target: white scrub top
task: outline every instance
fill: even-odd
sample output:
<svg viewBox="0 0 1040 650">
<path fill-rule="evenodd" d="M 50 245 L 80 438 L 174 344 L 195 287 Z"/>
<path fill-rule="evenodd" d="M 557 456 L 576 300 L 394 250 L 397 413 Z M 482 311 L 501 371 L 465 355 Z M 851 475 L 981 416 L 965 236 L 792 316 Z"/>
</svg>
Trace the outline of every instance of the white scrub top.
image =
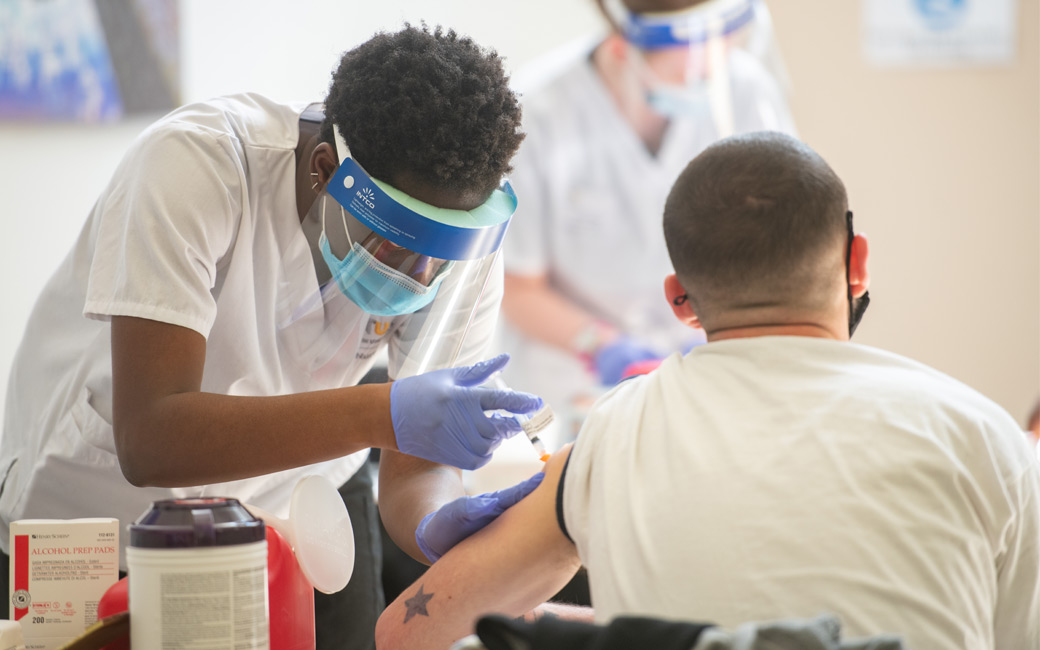
<svg viewBox="0 0 1040 650">
<path fill-rule="evenodd" d="M 38 298 L 12 368 L 0 447 L 0 547 L 8 551 L 9 522 L 23 518 L 119 517 L 123 531 L 156 499 L 205 495 L 234 497 L 284 517 L 295 482 L 307 474 L 321 474 L 340 486 L 362 465 L 367 451 L 330 461 L 230 483 L 177 489 L 132 487 L 121 475 L 113 438 L 110 316 L 144 317 L 193 329 L 208 339 L 201 391 L 221 394 L 265 396 L 351 386 L 365 376 L 379 348 L 390 346 L 390 375 L 395 377 L 402 357 L 395 348 L 409 316 L 390 318 L 372 317 L 341 295 L 322 304 L 310 246 L 302 231 L 296 205 L 295 178 L 299 115 L 305 105 L 284 106 L 258 95 L 246 94 L 185 106 L 146 129 L 129 150 L 93 209 L 78 241 Z M 495 324 L 479 317 L 467 349 L 478 350 Z M 299 431 L 285 430 L 285 445 L 290 445 Z M 500 276 L 491 284 L 500 292 Z M 459 363 L 475 360 L 476 351 Z"/>
<path fill-rule="evenodd" d="M 652 155 L 618 110 L 590 60 L 591 48 L 565 48 L 570 64 L 545 66 L 563 72 L 522 96 L 526 137 L 515 160 L 511 179 L 520 202 L 505 242 L 506 272 L 515 275 L 547 274 L 552 287 L 574 302 L 634 337 L 657 346 L 666 354 L 703 340 L 703 335 L 677 322 L 664 296 L 663 280 L 672 270 L 661 227 L 664 202 L 675 179 L 693 157 L 718 138 L 710 115 L 672 121 L 657 155 Z M 511 387 L 538 393 L 559 412 L 566 412 L 575 396 L 600 393 L 595 377 L 573 356 L 526 337 L 504 325 L 500 344 L 514 356 L 504 374 Z M 782 91 L 773 78 L 750 56 L 737 50 L 731 58 L 730 69 L 736 131 L 776 130 L 795 133 Z"/>
</svg>

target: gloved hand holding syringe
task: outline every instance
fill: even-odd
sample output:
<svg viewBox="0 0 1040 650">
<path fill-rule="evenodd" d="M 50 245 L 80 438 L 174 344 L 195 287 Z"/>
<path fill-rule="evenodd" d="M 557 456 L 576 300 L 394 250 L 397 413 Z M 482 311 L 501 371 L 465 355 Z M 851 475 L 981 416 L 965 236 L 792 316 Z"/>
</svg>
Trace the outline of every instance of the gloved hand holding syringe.
<svg viewBox="0 0 1040 650">
<path fill-rule="evenodd" d="M 510 414 L 519 421 L 526 435 L 531 442 L 541 461 L 546 462 L 551 456 L 539 434 L 548 427 L 554 420 L 554 414 L 549 404 L 545 404 L 532 415 L 516 414 Z M 491 381 L 495 387 L 504 390 L 511 390 L 502 378 L 501 374 L 496 374 Z"/>
<path fill-rule="evenodd" d="M 459 542 L 485 526 L 537 488 L 545 474 L 540 472 L 523 482 L 500 491 L 473 496 L 463 496 L 426 515 L 416 528 L 415 538 L 419 548 L 432 563 Z M 519 422 L 542 462 L 548 461 L 550 454 L 540 436 L 541 432 L 554 420 L 550 406 L 544 405 L 531 416 L 502 410 L 502 415 L 514 418 Z M 497 372 L 487 383 L 502 391 L 511 391 Z"/>
</svg>

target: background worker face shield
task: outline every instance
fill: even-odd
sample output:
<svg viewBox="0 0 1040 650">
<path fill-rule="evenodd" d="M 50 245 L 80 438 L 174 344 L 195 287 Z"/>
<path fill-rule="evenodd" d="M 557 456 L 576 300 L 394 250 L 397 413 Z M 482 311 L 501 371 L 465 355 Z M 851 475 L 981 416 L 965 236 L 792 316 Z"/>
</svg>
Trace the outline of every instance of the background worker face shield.
<svg viewBox="0 0 1040 650">
<path fill-rule="evenodd" d="M 746 75 L 749 68 L 755 68 L 753 74 L 772 76 L 782 90 L 787 84 L 786 73 L 773 37 L 771 18 L 762 0 L 708 0 L 678 11 L 637 13 L 629 10 L 618 0 L 605 0 L 604 6 L 619 32 L 631 46 L 631 61 L 645 89 L 647 102 L 656 112 L 671 118 L 707 118 L 714 124 L 719 138 L 734 134 L 733 75 Z M 759 106 L 740 108 L 759 112 L 759 122 L 766 128 L 782 128 L 769 103 L 763 101 Z"/>
<path fill-rule="evenodd" d="M 343 296 L 371 315 L 389 318 L 411 314 L 407 321 L 394 321 L 396 345 L 391 346 L 391 366 L 399 368 L 396 378 L 454 365 L 464 347 L 467 333 L 475 319 L 493 317 L 499 296 L 485 294 L 495 268 L 500 246 L 517 201 L 509 182 L 503 182 L 483 204 L 471 210 L 444 209 L 422 202 L 371 176 L 351 157 L 349 148 L 336 127 L 336 150 L 341 163 L 320 198 L 323 224 L 318 248 L 333 277 L 322 289 L 314 308 L 320 306 L 326 317 L 343 309 Z"/>
</svg>

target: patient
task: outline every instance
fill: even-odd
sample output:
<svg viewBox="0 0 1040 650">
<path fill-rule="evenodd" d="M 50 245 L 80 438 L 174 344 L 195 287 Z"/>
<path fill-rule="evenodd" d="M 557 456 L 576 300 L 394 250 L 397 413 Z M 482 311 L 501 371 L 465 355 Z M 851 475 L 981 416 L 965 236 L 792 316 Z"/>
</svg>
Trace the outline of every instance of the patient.
<svg viewBox="0 0 1040 650">
<path fill-rule="evenodd" d="M 836 613 L 847 636 L 898 635 L 914 650 L 958 648 L 1040 648 L 1040 469 L 1015 419 L 982 395 L 933 369 L 892 353 L 848 342 L 866 303 L 868 244 L 863 234 L 854 234 L 845 189 L 831 168 L 807 146 L 784 135 L 760 133 L 723 140 L 694 159 L 676 181 L 665 207 L 664 230 L 675 273 L 664 280 L 666 297 L 680 321 L 705 331 L 709 342 L 684 356 L 672 355 L 654 372 L 622 383 L 597 403 L 572 449 L 559 452 L 548 462 L 541 486 L 492 524 L 452 549 L 383 613 L 377 628 L 378 645 L 384 648 L 441 648 L 472 632 L 475 620 L 487 612 L 522 615 L 552 595 L 583 563 L 588 571 L 597 622 L 624 614 L 713 622 L 730 628 L 745 621 L 811 617 L 823 611 Z"/>
</svg>

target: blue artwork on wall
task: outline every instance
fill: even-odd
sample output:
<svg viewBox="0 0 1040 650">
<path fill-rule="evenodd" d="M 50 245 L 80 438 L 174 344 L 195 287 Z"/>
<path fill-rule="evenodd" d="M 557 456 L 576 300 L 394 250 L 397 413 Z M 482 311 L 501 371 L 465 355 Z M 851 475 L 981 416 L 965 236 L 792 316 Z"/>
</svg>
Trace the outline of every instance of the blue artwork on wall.
<svg viewBox="0 0 1040 650">
<path fill-rule="evenodd" d="M 36 120 L 107 121 L 132 113 L 168 110 L 179 103 L 178 26 L 176 0 L 0 0 L 0 119 Z"/>
<path fill-rule="evenodd" d="M 929 28 L 935 31 L 942 31 L 950 29 L 958 25 L 964 17 L 968 6 L 967 0 L 914 0 L 915 6 Z"/>
</svg>

